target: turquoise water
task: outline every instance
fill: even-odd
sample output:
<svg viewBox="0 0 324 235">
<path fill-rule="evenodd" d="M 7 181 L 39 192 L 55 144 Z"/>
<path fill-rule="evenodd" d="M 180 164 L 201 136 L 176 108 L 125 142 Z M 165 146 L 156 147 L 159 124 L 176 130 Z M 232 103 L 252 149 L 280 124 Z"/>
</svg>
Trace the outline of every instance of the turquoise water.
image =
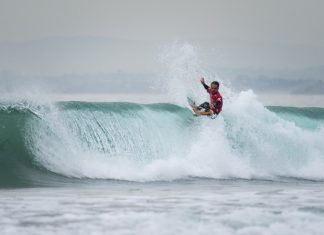
<svg viewBox="0 0 324 235">
<path fill-rule="evenodd" d="M 324 180 L 324 174 L 319 168 L 324 162 L 324 149 L 322 143 L 323 135 L 324 109 L 318 108 L 263 107 L 258 111 L 255 106 L 250 112 L 237 114 L 228 109 L 216 121 L 206 118 L 195 118 L 189 109 L 171 104 L 151 104 L 147 105 L 128 103 L 106 103 L 63 102 L 53 104 L 33 107 L 25 104 L 2 104 L 0 110 L 1 132 L 0 138 L 1 168 L 0 187 L 56 186 L 57 181 L 72 182 L 77 179 L 103 179 L 137 181 L 142 182 L 185 179 L 193 177 L 203 177 L 215 179 L 265 179 L 296 178 L 320 181 Z"/>
<path fill-rule="evenodd" d="M 1 103 L 0 108 L 0 226 L 3 234 L 177 234 L 208 234 L 212 233 L 230 234 L 321 234 L 323 230 L 324 180 L 324 149 L 323 140 L 324 108 L 263 107 L 247 93 L 225 103 L 226 109 L 215 119 L 194 117 L 187 107 L 170 104 L 101 103 L 81 102 L 62 102 L 42 104 L 23 103 Z"/>
</svg>

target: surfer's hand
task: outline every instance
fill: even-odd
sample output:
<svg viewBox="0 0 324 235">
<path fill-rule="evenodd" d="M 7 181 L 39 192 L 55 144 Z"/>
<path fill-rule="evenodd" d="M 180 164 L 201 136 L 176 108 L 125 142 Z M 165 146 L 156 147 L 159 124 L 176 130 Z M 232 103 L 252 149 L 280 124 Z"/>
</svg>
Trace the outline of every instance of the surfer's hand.
<svg viewBox="0 0 324 235">
<path fill-rule="evenodd" d="M 203 85 L 205 82 L 204 77 L 200 77 L 202 78 L 200 80 Z"/>
</svg>

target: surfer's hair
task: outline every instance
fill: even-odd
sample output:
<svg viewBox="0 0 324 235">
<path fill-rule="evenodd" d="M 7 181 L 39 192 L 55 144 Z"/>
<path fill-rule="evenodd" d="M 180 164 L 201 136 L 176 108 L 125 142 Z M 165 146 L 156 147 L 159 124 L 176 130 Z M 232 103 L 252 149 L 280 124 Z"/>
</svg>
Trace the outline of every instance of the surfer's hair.
<svg viewBox="0 0 324 235">
<path fill-rule="evenodd" d="M 213 84 L 218 86 L 216 87 L 219 87 L 219 82 L 218 81 L 214 81 L 210 84 L 213 85 Z"/>
</svg>

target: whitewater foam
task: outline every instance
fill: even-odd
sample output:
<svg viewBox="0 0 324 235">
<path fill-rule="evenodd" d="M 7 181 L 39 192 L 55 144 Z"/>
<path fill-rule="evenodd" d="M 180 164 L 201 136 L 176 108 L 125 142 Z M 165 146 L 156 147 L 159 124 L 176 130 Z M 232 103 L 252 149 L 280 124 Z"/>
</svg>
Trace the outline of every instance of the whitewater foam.
<svg viewBox="0 0 324 235">
<path fill-rule="evenodd" d="M 62 105 L 45 115 L 42 120 L 34 119 L 29 124 L 30 133 L 27 137 L 28 146 L 35 157 L 35 161 L 44 168 L 56 173 L 71 177 L 86 178 L 117 179 L 141 181 L 171 180 L 192 177 L 224 178 L 267 179 L 274 179 L 278 177 L 296 177 L 320 180 L 324 179 L 324 174 L 319 170 L 322 169 L 324 148 L 321 143 L 324 131 L 303 129 L 271 112 L 260 103 L 252 91 L 242 92 L 226 101 L 226 108 L 220 116 L 215 120 L 207 118 L 193 118 L 188 109 L 170 105 L 149 106 L 145 105 L 109 103 L 104 104 L 78 103 Z"/>
</svg>

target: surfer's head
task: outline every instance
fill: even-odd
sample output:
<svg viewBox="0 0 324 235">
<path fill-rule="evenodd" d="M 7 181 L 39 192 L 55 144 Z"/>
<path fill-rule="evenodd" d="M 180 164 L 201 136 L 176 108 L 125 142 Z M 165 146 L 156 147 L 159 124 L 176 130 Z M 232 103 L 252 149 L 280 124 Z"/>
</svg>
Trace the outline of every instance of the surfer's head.
<svg viewBox="0 0 324 235">
<path fill-rule="evenodd" d="M 211 86 L 211 92 L 214 94 L 218 92 L 219 88 L 219 82 L 215 81 L 212 82 L 210 88 Z"/>
</svg>

